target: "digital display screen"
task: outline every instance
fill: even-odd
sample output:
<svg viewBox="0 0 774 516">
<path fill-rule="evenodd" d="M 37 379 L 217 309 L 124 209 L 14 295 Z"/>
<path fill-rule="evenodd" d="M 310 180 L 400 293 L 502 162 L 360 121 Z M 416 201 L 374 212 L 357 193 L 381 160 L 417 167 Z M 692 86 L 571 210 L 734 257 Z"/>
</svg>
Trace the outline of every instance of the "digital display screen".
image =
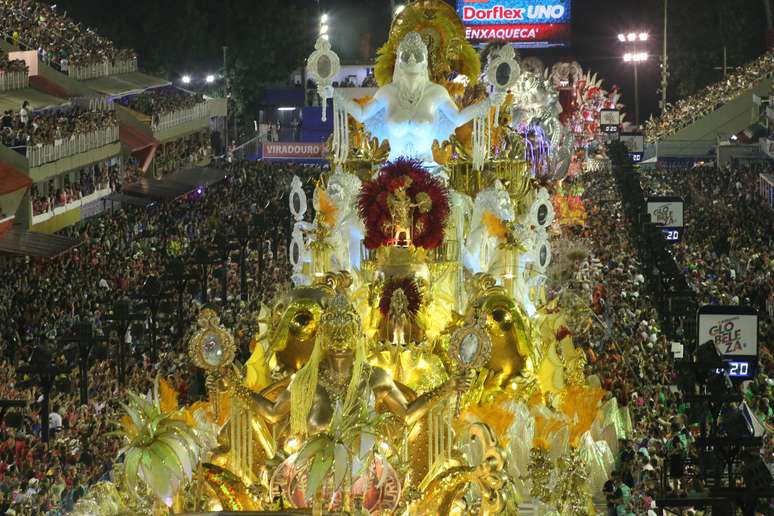
<svg viewBox="0 0 774 516">
<path fill-rule="evenodd" d="M 751 363 L 747 361 L 728 361 L 727 364 L 726 370 L 730 378 L 753 378 L 755 369 Z"/>
<path fill-rule="evenodd" d="M 684 226 L 684 206 L 683 199 L 679 197 L 675 197 L 660 196 L 646 198 L 646 209 L 650 217 L 650 221 L 661 229 L 665 242 L 678 242 L 682 239 L 682 235 Z"/>
<path fill-rule="evenodd" d="M 612 109 L 604 109 L 600 111 L 600 126 L 602 131 L 608 133 L 615 133 L 619 131 L 620 121 L 620 111 Z"/>
<path fill-rule="evenodd" d="M 457 11 L 465 26 L 467 40 L 478 42 L 484 42 L 494 40 L 503 40 L 511 42 L 515 47 L 530 48 L 562 47 L 570 45 L 571 27 L 571 0 L 457 0 Z"/>
<path fill-rule="evenodd" d="M 674 228 L 662 228 L 662 234 L 664 235 L 664 239 L 669 242 L 675 242 L 680 241 L 681 235 L 681 230 Z"/>
</svg>

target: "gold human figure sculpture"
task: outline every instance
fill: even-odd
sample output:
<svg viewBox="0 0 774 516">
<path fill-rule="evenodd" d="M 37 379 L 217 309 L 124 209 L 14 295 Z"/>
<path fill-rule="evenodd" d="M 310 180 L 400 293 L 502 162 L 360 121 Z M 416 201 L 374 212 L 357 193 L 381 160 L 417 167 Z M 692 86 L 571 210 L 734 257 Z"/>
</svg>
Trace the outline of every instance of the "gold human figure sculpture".
<svg viewBox="0 0 774 516">
<path fill-rule="evenodd" d="M 347 298 L 341 294 L 337 294 L 323 311 L 318 328 L 316 343 L 308 362 L 296 375 L 290 385 L 273 401 L 257 393 L 249 392 L 251 405 L 261 417 L 271 423 L 277 423 L 291 417 L 291 435 L 311 435 L 328 430 L 336 409 L 368 400 L 372 392 L 377 405 L 397 416 L 408 427 L 420 419 L 437 403 L 455 393 L 467 390 L 471 379 L 462 376 L 451 378 L 435 389 L 424 394 L 409 402 L 387 372 L 381 368 L 369 366 L 366 362 L 365 343 L 362 338 L 360 318 Z"/>
<path fill-rule="evenodd" d="M 395 244 L 409 246 L 412 240 L 413 216 L 413 209 L 419 207 L 419 204 L 413 203 L 406 193 L 406 186 L 402 186 L 388 196 L 387 203 L 391 218 L 391 230 Z"/>
<path fill-rule="evenodd" d="M 410 329 L 411 315 L 409 311 L 408 299 L 403 289 L 398 288 L 394 291 L 390 300 L 388 316 L 390 324 L 390 330 L 393 345 L 402 345 L 406 344 L 406 337 L 407 327 L 410 334 Z M 409 339 L 412 337 L 409 334 Z"/>
</svg>

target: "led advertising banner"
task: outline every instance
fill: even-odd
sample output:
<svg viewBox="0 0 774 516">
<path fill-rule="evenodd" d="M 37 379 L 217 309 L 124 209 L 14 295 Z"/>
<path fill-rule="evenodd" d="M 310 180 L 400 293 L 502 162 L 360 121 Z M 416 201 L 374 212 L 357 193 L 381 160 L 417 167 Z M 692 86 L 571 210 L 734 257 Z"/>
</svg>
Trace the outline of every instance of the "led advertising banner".
<svg viewBox="0 0 774 516">
<path fill-rule="evenodd" d="M 684 227 L 683 199 L 678 197 L 663 196 L 665 197 L 650 197 L 646 199 L 647 211 L 651 218 L 651 222 L 660 227 L 676 228 L 680 228 Z"/>
<path fill-rule="evenodd" d="M 661 228 L 664 237 L 667 242 L 676 242 L 681 240 L 684 226 L 684 203 L 682 198 L 678 197 L 665 197 L 650 197 L 646 199 L 646 207 L 652 223 Z"/>
<path fill-rule="evenodd" d="M 457 11 L 465 26 L 467 38 L 474 42 L 484 42 L 494 40 L 503 40 L 512 42 L 515 47 L 526 48 L 540 48 L 569 46 L 571 31 L 571 0 L 457 0 Z"/>
<path fill-rule="evenodd" d="M 604 109 L 600 111 L 600 127 L 603 133 L 615 133 L 619 131 L 620 119 L 620 111 L 613 109 Z"/>
<path fill-rule="evenodd" d="M 736 306 L 706 305 L 699 310 L 699 345 L 710 340 L 714 343 L 720 355 L 724 357 L 753 356 L 758 356 L 758 345 L 757 338 L 758 332 L 757 313 L 752 307 Z"/>
<path fill-rule="evenodd" d="M 269 142 L 263 144 L 263 159 L 323 159 L 325 155 L 325 143 L 283 142 Z"/>
<path fill-rule="evenodd" d="M 726 362 L 726 371 L 733 380 L 743 380 L 753 378 L 757 372 L 758 350 L 758 317 L 757 312 L 753 307 L 734 305 L 729 306 L 717 305 L 705 305 L 698 310 L 698 341 L 699 345 L 709 341 L 713 342 L 719 354 Z"/>
</svg>

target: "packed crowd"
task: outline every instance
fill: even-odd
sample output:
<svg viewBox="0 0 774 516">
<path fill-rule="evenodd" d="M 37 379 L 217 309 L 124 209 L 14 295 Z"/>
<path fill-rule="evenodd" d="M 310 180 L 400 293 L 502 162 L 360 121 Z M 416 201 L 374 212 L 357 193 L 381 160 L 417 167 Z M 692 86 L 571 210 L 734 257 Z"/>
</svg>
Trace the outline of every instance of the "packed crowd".
<svg viewBox="0 0 774 516">
<path fill-rule="evenodd" d="M 734 71 L 721 81 L 710 85 L 691 96 L 678 100 L 675 104 L 667 104 L 667 110 L 657 118 L 652 117 L 645 122 L 646 139 L 651 143 L 675 133 L 687 125 L 718 108 L 754 86 L 757 82 L 766 77 L 770 77 L 774 69 L 774 52 L 769 51 L 754 61 Z"/>
<path fill-rule="evenodd" d="M 113 191 L 120 189 L 121 182 L 120 173 L 120 164 L 115 159 L 94 164 L 61 178 L 51 178 L 43 185 L 33 184 L 30 192 L 32 200 L 33 216 L 48 212 L 88 196 L 98 190 L 109 189 Z"/>
<path fill-rule="evenodd" d="M 680 393 L 671 388 L 675 380 L 669 341 L 661 331 L 658 314 L 647 289 L 642 267 L 628 230 L 630 223 L 624 216 L 621 199 L 610 171 L 603 170 L 582 176 L 585 190 L 583 196 L 588 215 L 585 226 L 568 229 L 569 235 L 587 249 L 588 290 L 591 294 L 591 326 L 588 333 L 579 334 L 575 342 L 587 351 L 587 375 L 598 375 L 602 385 L 621 407 L 627 408 L 631 419 L 631 438 L 620 442 L 614 471 L 604 489 L 610 514 L 627 515 L 650 515 L 657 495 L 663 487 L 676 494 L 684 494 L 699 487 L 683 482 L 684 470 L 692 438 L 681 411 L 683 405 Z M 661 476 L 665 471 L 670 481 L 662 487 Z"/>
<path fill-rule="evenodd" d="M 179 169 L 203 163 L 212 156 L 211 136 L 209 130 L 204 130 L 173 141 L 162 144 L 158 149 L 154 161 L 156 165 L 156 174 L 160 176 L 173 172 Z"/>
<path fill-rule="evenodd" d="M 7 109 L 0 120 L 0 143 L 5 146 L 13 148 L 22 154 L 26 153 L 26 147 L 61 143 L 73 137 L 117 126 L 117 119 L 114 110 L 92 110 L 76 106 L 70 106 L 37 111 L 33 111 L 29 103 L 25 101 L 17 113 Z"/>
<path fill-rule="evenodd" d="M 5 39 L 16 45 L 37 50 L 40 57 L 44 62 L 55 64 L 64 71 L 69 67 L 88 66 L 96 63 L 122 61 L 136 59 L 136 53 L 132 50 L 116 48 L 113 42 L 99 35 L 93 30 L 58 12 L 56 6 L 32 0 L 1 0 L 0 5 L 0 31 Z"/>
<path fill-rule="evenodd" d="M 232 328 L 244 327 L 246 331 L 236 332 L 241 350 L 247 350 L 255 318 L 251 317 L 263 301 L 268 304 L 290 275 L 287 256 L 290 220 L 287 203 L 290 180 L 295 173 L 310 185 L 319 174 L 319 168 L 245 163 L 222 164 L 229 178 L 203 192 L 193 192 L 183 199 L 143 208 L 130 207 L 87 221 L 64 232 L 82 241 L 80 246 L 53 260 L 0 257 L 0 338 L 2 397 L 27 400 L 30 404 L 21 421 L 0 424 L 0 508 L 10 508 L 18 514 L 61 514 L 71 508 L 89 485 L 108 471 L 117 451 L 117 441 L 107 434 L 120 409 L 115 401 L 125 397 L 124 389 L 145 393 L 156 373 L 167 378 L 178 391 L 182 403 L 190 401 L 203 391 L 185 354 L 185 337 L 181 340 L 178 330 L 188 331 L 207 289 L 209 301 L 217 303 L 223 322 Z M 189 257 L 196 247 L 212 248 L 217 235 L 229 234 L 240 221 L 251 221 L 256 231 L 246 254 L 247 276 L 245 299 L 241 298 L 236 252 L 222 266 L 227 278 L 228 299 L 220 300 L 221 285 L 214 270 L 205 286 L 194 280 L 186 288 L 182 326 L 178 328 L 176 306 L 165 307 L 157 341 L 158 360 L 149 345 L 148 321 L 138 323 L 125 335 L 118 335 L 108 321 L 113 304 L 121 298 L 138 299 L 144 282 L 151 274 L 161 276 L 164 284 L 173 289 L 176 282 L 164 278 L 169 256 Z M 49 419 L 53 432 L 48 450 L 42 442 L 39 409 L 40 389 L 18 388 L 20 377 L 14 366 L 29 357 L 33 348 L 56 349 L 75 321 L 85 319 L 92 323 L 97 333 L 108 337 L 109 356 L 89 369 L 88 405 L 79 405 L 76 371 L 65 375 L 71 385 L 55 394 Z M 128 372 L 126 386 L 117 385 L 115 345 L 120 337 L 126 341 L 131 355 L 125 360 Z M 64 353 L 55 353 L 54 362 L 72 368 Z"/>
<path fill-rule="evenodd" d="M 205 101 L 203 95 L 188 92 L 172 86 L 150 89 L 136 95 L 130 95 L 119 100 L 120 103 L 135 111 L 145 114 L 149 116 L 156 117 L 170 113 L 191 108 Z"/>
<path fill-rule="evenodd" d="M 4 53 L 0 53 L 0 73 L 19 72 L 26 72 L 28 68 L 25 61 L 17 59 L 9 59 L 8 54 Z"/>
<path fill-rule="evenodd" d="M 581 176 L 588 215 L 585 227 L 567 229 L 567 236 L 584 245 L 589 251 L 586 266 L 591 313 L 589 333 L 578 333 L 577 343 L 586 349 L 588 359 L 587 374 L 596 374 L 619 405 L 627 408 L 631 419 L 631 438 L 620 442 L 615 469 L 605 486 L 609 515 L 654 515 L 656 495 L 683 496 L 700 495 L 707 488 L 696 471 L 701 460 L 696 446 L 698 427 L 689 420 L 689 404 L 680 389 L 678 372 L 673 368 L 672 343 L 661 328 L 659 315 L 631 234 L 632 222 L 625 217 L 621 197 L 609 170 Z M 690 286 L 697 292 L 701 304 L 748 304 L 759 311 L 760 372 L 753 381 L 743 383 L 741 393 L 758 418 L 768 429 L 774 428 L 774 411 L 770 401 L 774 395 L 774 364 L 770 347 L 774 310 L 772 244 L 774 213 L 755 197 L 754 184 L 761 167 L 734 167 L 652 172 L 641 176 L 645 193 L 681 195 L 686 199 L 686 239 L 675 248 L 675 255 Z M 774 440 L 769 436 L 763 443 L 762 456 L 769 460 L 774 450 Z M 690 514 L 703 514 L 693 509 Z"/>
<path fill-rule="evenodd" d="M 762 387 L 754 396 L 750 396 L 751 405 L 761 419 L 774 426 L 774 412 L 768 404 L 774 392 L 765 377 L 774 378 L 774 362 L 771 345 L 774 331 L 774 212 L 755 192 L 758 175 L 769 170 L 759 165 L 727 167 L 700 167 L 689 169 L 650 172 L 642 176 L 643 190 L 654 195 L 678 195 L 685 200 L 684 218 L 685 228 L 683 241 L 676 246 L 675 253 L 691 288 L 697 293 L 701 304 L 743 305 L 755 307 L 759 315 L 759 341 L 762 345 L 761 362 L 763 366 Z"/>
</svg>

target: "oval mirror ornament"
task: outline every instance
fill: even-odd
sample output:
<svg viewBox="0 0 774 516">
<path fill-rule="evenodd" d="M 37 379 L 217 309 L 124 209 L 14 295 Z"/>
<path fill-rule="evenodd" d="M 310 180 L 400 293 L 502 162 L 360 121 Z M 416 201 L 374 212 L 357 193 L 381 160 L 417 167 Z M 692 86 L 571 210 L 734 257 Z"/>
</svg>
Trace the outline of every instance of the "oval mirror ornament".
<svg viewBox="0 0 774 516">
<path fill-rule="evenodd" d="M 495 80 L 497 84 L 501 87 L 507 87 L 510 81 L 512 70 L 511 65 L 507 62 L 501 62 L 496 69 L 495 76 Z"/>
<path fill-rule="evenodd" d="M 546 223 L 548 216 L 548 209 L 545 204 L 541 204 L 538 208 L 537 219 L 538 225 L 542 226 L 546 225 Z"/>
<path fill-rule="evenodd" d="M 326 78 L 330 76 L 332 65 L 330 57 L 327 55 L 321 55 L 317 62 L 317 71 L 318 75 L 322 78 Z"/>
</svg>

